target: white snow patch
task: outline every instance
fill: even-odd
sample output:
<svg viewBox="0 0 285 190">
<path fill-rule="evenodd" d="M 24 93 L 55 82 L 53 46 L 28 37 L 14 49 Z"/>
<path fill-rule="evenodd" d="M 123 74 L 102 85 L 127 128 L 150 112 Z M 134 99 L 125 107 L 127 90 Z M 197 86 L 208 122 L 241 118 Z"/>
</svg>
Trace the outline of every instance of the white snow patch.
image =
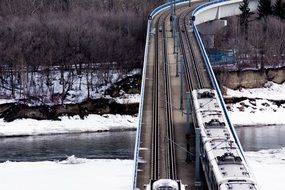
<svg viewBox="0 0 285 190">
<path fill-rule="evenodd" d="M 40 69 L 36 72 L 28 73 L 23 79 L 25 84 L 13 84 L 14 88 L 12 92 L 10 75 L 4 76 L 5 82 L 0 85 L 0 104 L 15 102 L 31 105 L 41 105 L 46 104 L 46 105 L 78 103 L 90 98 L 94 99 L 104 97 L 102 94 L 113 84 L 127 77 L 140 73 L 141 69 L 136 69 L 124 74 L 118 70 L 114 69 L 109 69 L 108 72 L 100 70 L 100 64 L 94 64 L 93 66 L 99 68 L 88 72 L 82 71 L 82 75 L 78 75 L 76 71 L 72 70 L 61 73 L 58 67 L 51 67 L 48 75 L 44 70 Z M 16 83 L 15 79 L 13 83 Z"/>
<path fill-rule="evenodd" d="M 73 156 L 64 161 L 60 162 L 45 161 L 39 162 L 6 162 L 0 164 L 0 177 L 1 181 L 0 186 L 0 190 L 17 190 L 21 189 L 36 190 L 49 190 L 53 189 L 72 190 L 77 190 L 81 189 L 88 190 L 100 189 L 109 190 L 122 190 L 131 189 L 131 185 L 133 161 L 131 160 L 113 160 L 91 159 L 76 158 Z"/>
<path fill-rule="evenodd" d="M 139 103 L 140 101 L 140 94 L 123 94 L 119 97 L 115 98 L 115 101 L 118 103 L 122 104 L 135 103 Z"/>
<path fill-rule="evenodd" d="M 0 104 L 13 103 L 15 103 L 17 101 L 13 99 L 0 99 Z"/>
<path fill-rule="evenodd" d="M 227 94 L 225 97 L 229 98 L 234 97 L 242 97 L 254 99 L 255 100 L 246 100 L 233 104 L 227 104 L 227 105 L 232 123 L 236 125 L 276 125 L 285 124 L 285 120 L 284 116 L 285 112 L 285 104 L 281 104 L 280 106 L 276 105 L 272 100 L 285 100 L 285 83 L 280 85 L 272 82 L 267 82 L 264 88 L 245 89 L 235 90 L 227 89 Z"/>
<path fill-rule="evenodd" d="M 128 115 L 117 115 L 107 114 L 105 115 L 90 115 L 86 117 L 83 121 L 79 116 L 69 117 L 65 116 L 61 117 L 61 121 L 40 120 L 30 119 L 19 119 L 12 122 L 4 122 L 3 119 L 0 119 L 0 135 L 1 137 L 5 136 L 36 135 L 55 134 L 72 133 L 87 132 L 106 131 L 120 129 L 136 129 L 136 123 L 137 117 L 132 116 Z"/>
<path fill-rule="evenodd" d="M 258 186 L 259 184 L 260 189 L 265 190 L 271 189 L 278 190 L 284 190 L 284 186 L 285 164 L 285 149 L 283 148 L 281 149 L 276 149 L 264 150 L 256 152 L 246 152 L 247 161 L 248 161 L 251 168 L 257 180 Z"/>
<path fill-rule="evenodd" d="M 285 122 L 285 118 L 283 117 L 285 113 L 285 109 L 283 106 L 279 107 L 275 104 L 273 104 L 273 102 L 266 100 L 258 99 L 256 100 L 255 100 L 253 105 L 249 100 L 247 100 L 234 104 L 228 104 L 229 115 L 233 124 L 238 125 L 277 125 L 284 124 Z"/>
<path fill-rule="evenodd" d="M 284 97 L 285 91 L 285 83 L 281 84 L 278 84 L 270 81 L 268 82 L 267 82 L 263 88 L 258 88 L 248 89 L 242 88 L 239 90 L 234 90 L 227 88 L 226 92 L 227 92 L 226 98 L 227 97 L 238 97 L 257 98 L 265 99 L 278 100 L 285 100 L 285 95 Z"/>
<path fill-rule="evenodd" d="M 82 158 L 78 158 L 73 155 L 69 157 L 65 160 L 59 163 L 63 164 L 80 164 L 85 163 L 89 160 Z"/>
</svg>

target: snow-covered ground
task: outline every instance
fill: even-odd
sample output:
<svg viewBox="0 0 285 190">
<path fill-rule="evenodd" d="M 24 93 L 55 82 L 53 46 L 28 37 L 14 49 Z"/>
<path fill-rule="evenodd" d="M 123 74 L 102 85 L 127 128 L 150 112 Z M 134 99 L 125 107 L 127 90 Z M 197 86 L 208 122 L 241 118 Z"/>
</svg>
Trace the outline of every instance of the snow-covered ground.
<svg viewBox="0 0 285 190">
<path fill-rule="evenodd" d="M 268 190 L 272 189 L 277 190 L 284 190 L 284 186 L 285 164 L 285 149 L 283 148 L 284 149 L 264 150 L 256 152 L 246 152 L 247 161 L 248 161 L 251 168 L 256 178 L 258 184 L 261 190 Z"/>
<path fill-rule="evenodd" d="M 225 96 L 232 97 L 238 97 L 257 98 L 275 100 L 285 100 L 285 95 L 284 97 L 285 91 L 285 83 L 281 84 L 279 84 L 272 82 L 268 81 L 263 88 L 259 88 L 247 89 L 241 88 L 243 89 L 237 90 L 227 89 L 227 95 Z"/>
<path fill-rule="evenodd" d="M 278 105 L 272 100 L 285 100 L 285 83 L 281 84 L 280 85 L 272 82 L 267 82 L 264 88 L 246 89 L 235 90 L 227 89 L 227 93 L 226 97 L 242 97 L 251 98 L 251 100 L 246 100 L 233 104 L 227 104 L 228 108 L 230 117 L 233 124 L 240 125 L 270 125 L 285 124 L 285 118 L 283 117 L 285 114 L 285 104 Z"/>
<path fill-rule="evenodd" d="M 117 103 L 124 104 L 135 103 L 139 103 L 140 101 L 140 96 L 141 98 L 140 94 L 123 94 L 119 97 L 115 98 L 115 100 Z"/>
<path fill-rule="evenodd" d="M 0 137 L 7 136 L 32 135 L 56 134 L 69 133 L 87 132 L 108 131 L 113 130 L 132 129 L 136 129 L 136 123 L 137 117 L 128 115 L 117 115 L 107 114 L 102 116 L 98 115 L 91 115 L 87 116 L 84 120 L 80 119 L 79 116 L 69 117 L 65 116 L 61 117 L 61 121 L 40 120 L 30 119 L 19 119 L 12 122 L 4 122 L 3 119 L 0 119 Z"/>
<path fill-rule="evenodd" d="M 133 160 L 99 160 L 76 158 L 72 156 L 67 159 L 67 160 L 59 162 L 46 161 L 40 162 L 6 162 L 0 164 L 0 177 L 1 181 L 0 186 L 0 190 L 17 190 L 21 189 L 38 190 L 62 189 L 75 190 L 82 189 L 87 190 L 91 189 L 118 190 L 127 190 L 131 188 Z M 270 189 L 279 190 L 284 190 L 284 182 L 283 184 L 285 168 L 285 149 L 280 149 L 278 150 L 267 150 L 256 152 L 247 152 L 246 155 L 248 161 L 253 171 L 261 190 L 266 190 Z"/>
<path fill-rule="evenodd" d="M 0 164 L 0 177 L 1 181 L 0 186 L 0 190 L 53 190 L 77 190 L 81 189 L 88 190 L 92 190 L 96 189 L 101 190 L 126 190 L 131 189 L 131 185 L 133 161 L 131 160 L 112 160 L 84 159 L 71 156 L 67 160 L 59 162 L 44 161 L 42 162 L 6 162 Z"/>
<path fill-rule="evenodd" d="M 92 72 L 83 71 L 81 75 L 78 75 L 76 71 L 72 70 L 61 73 L 59 69 L 55 67 L 47 71 L 40 69 L 36 72 L 32 72 L 25 74 L 21 80 L 14 76 L 14 82 L 10 77 L 10 73 L 7 72 L 7 76 L 3 76 L 0 85 L 0 104 L 15 102 L 18 102 L 30 105 L 43 105 L 41 104 L 51 105 L 65 103 L 65 104 L 78 103 L 82 102 L 88 97 L 93 99 L 105 97 L 103 95 L 107 89 L 111 87 L 111 85 L 129 76 L 141 73 L 141 69 L 135 69 L 125 74 L 115 69 L 108 69 L 104 71 L 100 70 L 100 65 L 95 65 L 96 69 L 93 68 Z M 14 84 L 10 84 L 12 80 Z"/>
</svg>

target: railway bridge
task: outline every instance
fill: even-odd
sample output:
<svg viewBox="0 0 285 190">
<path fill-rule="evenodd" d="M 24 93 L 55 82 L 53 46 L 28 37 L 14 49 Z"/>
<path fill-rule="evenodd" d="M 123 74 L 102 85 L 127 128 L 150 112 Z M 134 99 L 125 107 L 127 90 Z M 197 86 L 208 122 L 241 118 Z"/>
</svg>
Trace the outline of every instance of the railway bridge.
<svg viewBox="0 0 285 190">
<path fill-rule="evenodd" d="M 258 187 L 244 157 L 242 148 L 229 118 L 219 87 L 212 69 L 197 27 L 207 32 L 211 29 L 214 31 L 213 26 L 222 27 L 226 23 L 218 19 L 240 14 L 239 7 L 242 0 L 221 0 L 208 2 L 202 1 L 178 1 L 174 0 L 155 9 L 149 16 L 145 51 L 140 108 L 136 142 L 133 182 L 133 189 L 150 189 L 189 189 L 214 190 L 218 189 L 257 190 Z M 257 9 L 257 0 L 250 0 L 249 6 L 252 12 Z M 202 24 L 211 21 L 212 28 L 207 28 L 207 24 Z"/>
</svg>

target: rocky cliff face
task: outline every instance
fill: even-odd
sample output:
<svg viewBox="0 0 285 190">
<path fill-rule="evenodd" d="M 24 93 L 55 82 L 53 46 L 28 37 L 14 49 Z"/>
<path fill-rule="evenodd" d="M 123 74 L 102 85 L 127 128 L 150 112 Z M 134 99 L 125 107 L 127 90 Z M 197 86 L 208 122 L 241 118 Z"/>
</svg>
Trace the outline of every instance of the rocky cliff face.
<svg viewBox="0 0 285 190">
<path fill-rule="evenodd" d="M 250 88 L 263 87 L 266 82 L 268 81 L 272 81 L 279 84 L 283 83 L 285 80 L 285 68 L 278 68 L 274 69 L 270 68 L 271 69 L 257 70 L 233 71 L 215 71 L 216 76 L 221 86 L 225 86 L 232 89 L 237 89 L 242 87 L 245 88 Z"/>
</svg>

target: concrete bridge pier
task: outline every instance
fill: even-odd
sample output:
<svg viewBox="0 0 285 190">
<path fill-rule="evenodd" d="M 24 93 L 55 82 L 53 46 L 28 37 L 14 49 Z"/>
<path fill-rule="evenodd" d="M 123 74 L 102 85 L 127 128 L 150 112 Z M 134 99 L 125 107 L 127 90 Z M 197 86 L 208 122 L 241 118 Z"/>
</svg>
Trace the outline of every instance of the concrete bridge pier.
<svg viewBox="0 0 285 190">
<path fill-rule="evenodd" d="M 214 48 L 215 46 L 215 34 L 220 31 L 223 27 L 227 26 L 227 20 L 216 20 L 212 21 L 204 23 L 197 25 L 199 31 L 203 36 L 203 40 L 205 47 L 210 48 Z"/>
</svg>

